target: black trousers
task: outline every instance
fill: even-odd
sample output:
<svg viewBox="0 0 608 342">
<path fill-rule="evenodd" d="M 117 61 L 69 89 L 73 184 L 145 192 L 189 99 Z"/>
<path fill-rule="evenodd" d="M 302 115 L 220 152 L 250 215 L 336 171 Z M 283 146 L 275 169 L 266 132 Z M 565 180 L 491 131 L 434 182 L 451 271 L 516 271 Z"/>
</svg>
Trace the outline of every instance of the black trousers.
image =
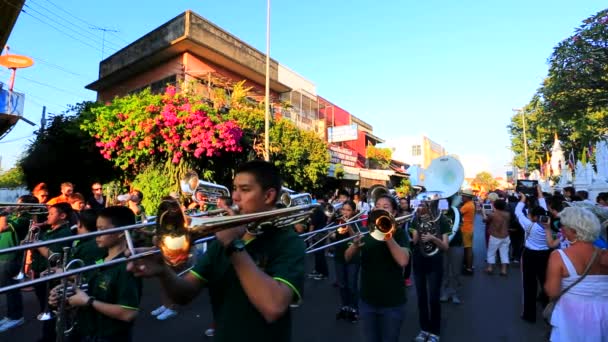
<svg viewBox="0 0 608 342">
<path fill-rule="evenodd" d="M 328 277 L 328 268 L 327 261 L 325 255 L 325 249 L 316 252 L 314 252 L 314 270 L 318 273 L 326 277 Z"/>
<path fill-rule="evenodd" d="M 510 255 L 512 260 L 520 260 L 522 255 L 524 238 L 524 231 L 520 228 L 516 229 L 509 229 L 509 236 L 511 241 L 511 245 L 510 247 L 511 251 Z"/>
<path fill-rule="evenodd" d="M 547 305 L 548 299 L 544 291 L 544 285 L 546 278 L 546 270 L 551 250 L 542 250 L 540 251 L 524 248 L 522 255 L 522 262 L 521 266 L 522 270 L 523 296 L 523 309 L 522 318 L 531 322 L 536 322 L 536 302 L 539 291 L 539 284 L 540 286 L 540 292 L 539 299 L 543 307 Z"/>
<path fill-rule="evenodd" d="M 441 314 L 441 309 L 440 296 L 443 273 L 443 253 L 438 253 L 431 257 L 425 257 L 418 252 L 414 252 L 413 269 L 418 302 L 419 323 L 422 330 L 440 336 Z"/>
</svg>

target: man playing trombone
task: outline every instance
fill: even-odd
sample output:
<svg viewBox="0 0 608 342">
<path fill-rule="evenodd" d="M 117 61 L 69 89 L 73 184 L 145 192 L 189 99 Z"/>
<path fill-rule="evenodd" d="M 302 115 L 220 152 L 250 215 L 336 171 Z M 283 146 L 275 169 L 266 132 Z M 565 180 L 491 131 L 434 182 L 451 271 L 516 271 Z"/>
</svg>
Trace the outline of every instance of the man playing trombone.
<svg viewBox="0 0 608 342">
<path fill-rule="evenodd" d="M 236 226 L 216 233 L 217 239 L 211 243 L 207 251 L 190 272 L 181 278 L 158 257 L 150 257 L 133 261 L 127 266 L 136 276 L 159 277 L 163 288 L 175 303 L 186 304 L 199 294 L 204 287 L 208 287 L 213 301 L 219 303 L 214 317 L 216 325 L 215 341 L 291 341 L 291 321 L 289 309 L 290 304 L 301 300 L 304 278 L 305 244 L 291 228 L 265 227 L 262 234 L 254 235 L 243 226 Z M 252 161 L 239 166 L 233 182 L 233 200 L 243 214 L 261 213 L 274 210 L 281 189 L 281 181 L 277 168 L 270 163 L 262 161 Z M 234 215 L 233 210 L 228 210 L 230 215 Z"/>
</svg>

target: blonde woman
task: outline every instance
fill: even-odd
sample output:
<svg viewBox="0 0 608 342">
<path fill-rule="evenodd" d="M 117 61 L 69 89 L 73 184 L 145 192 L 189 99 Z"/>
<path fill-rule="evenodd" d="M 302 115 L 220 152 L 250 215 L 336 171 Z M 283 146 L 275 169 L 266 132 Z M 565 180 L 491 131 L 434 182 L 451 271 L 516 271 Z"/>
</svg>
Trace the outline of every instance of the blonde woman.
<svg viewBox="0 0 608 342">
<path fill-rule="evenodd" d="M 606 258 L 606 250 L 601 251 L 597 250 L 600 254 L 592 261 L 596 248 L 593 244 L 600 234 L 601 225 L 598 219 L 593 213 L 586 209 L 578 207 L 567 207 L 560 214 L 560 220 L 562 233 L 570 243 L 570 247 L 564 250 L 560 249 L 552 251 L 547 268 L 547 277 L 544 287 L 546 294 L 552 299 L 558 298 L 550 322 L 552 328 L 550 340 L 555 342 L 568 341 L 577 341 L 581 342 L 590 341 L 608 341 L 608 265 L 601 261 Z M 589 267 L 587 275 L 562 295 L 562 291 L 582 277 L 588 265 Z"/>
</svg>

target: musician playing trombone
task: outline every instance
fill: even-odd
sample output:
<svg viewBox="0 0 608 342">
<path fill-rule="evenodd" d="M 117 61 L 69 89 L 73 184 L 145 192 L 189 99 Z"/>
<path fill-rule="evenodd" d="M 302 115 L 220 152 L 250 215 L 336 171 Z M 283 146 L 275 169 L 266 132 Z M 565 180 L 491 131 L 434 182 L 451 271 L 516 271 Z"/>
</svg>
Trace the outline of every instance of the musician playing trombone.
<svg viewBox="0 0 608 342">
<path fill-rule="evenodd" d="M 212 298 L 217 299 L 215 341 L 275 341 L 291 341 L 291 321 L 289 309 L 290 304 L 301 300 L 304 279 L 305 243 L 291 228 L 265 227 L 261 234 L 254 235 L 242 225 L 216 232 L 217 239 L 211 243 L 207 251 L 190 272 L 181 278 L 158 257 L 149 257 L 130 262 L 127 268 L 139 276 L 154 276 L 160 278 L 161 285 L 171 299 L 179 304 L 186 304 L 199 294 L 204 287 L 208 287 Z M 281 180 L 278 170 L 273 164 L 263 161 L 251 161 L 239 166 L 234 177 L 232 199 L 243 214 L 264 212 L 273 210 L 281 190 Z"/>
<path fill-rule="evenodd" d="M 133 323 L 138 314 L 138 309 L 141 296 L 142 282 L 125 269 L 124 264 L 117 264 L 94 270 L 88 276 L 88 289 L 86 293 L 79 288 L 75 289 L 75 294 L 66 299 L 72 308 L 78 308 L 79 312 L 76 317 L 75 332 L 70 341 L 75 342 L 81 341 L 112 342 L 128 342 L 132 340 L 131 334 Z M 102 230 L 135 224 L 135 215 L 129 208 L 122 206 L 111 206 L 101 210 L 97 219 L 97 230 Z M 101 263 L 124 257 L 127 246 L 124 233 L 116 233 L 97 236 L 96 241 L 98 246 L 107 250 L 107 256 L 96 263 Z M 49 298 L 49 305 L 57 306 L 59 297 L 59 286 L 53 289 Z"/>
<path fill-rule="evenodd" d="M 16 213 L 4 216 L 0 216 L 0 249 L 8 248 L 19 245 L 21 241 L 24 241 L 29 230 L 31 217 L 29 214 L 17 212 Z M 20 290 L 15 290 L 7 293 L 7 315 L 0 320 L 0 332 L 7 330 L 20 325 L 24 323 L 22 294 Z M 17 282 L 14 278 L 25 267 L 24 262 L 23 252 L 12 253 L 0 255 L 0 287 L 11 285 Z M 17 203 L 38 203 L 38 199 L 30 195 L 23 195 L 17 201 Z"/>
<path fill-rule="evenodd" d="M 375 341 L 394 342 L 399 340 L 400 329 L 405 315 L 405 308 L 407 299 L 404 275 L 404 269 L 410 261 L 407 236 L 400 226 L 394 233 L 391 238 L 385 241 L 379 241 L 368 235 L 356 237 L 345 253 L 345 260 L 350 261 L 360 254 L 361 260 L 361 285 L 359 305 L 359 316 L 363 325 L 365 341 L 371 342 Z M 395 217 L 397 213 L 397 202 L 395 198 L 389 195 L 382 195 L 376 199 L 374 210 L 380 209 L 385 210 Z"/>
</svg>

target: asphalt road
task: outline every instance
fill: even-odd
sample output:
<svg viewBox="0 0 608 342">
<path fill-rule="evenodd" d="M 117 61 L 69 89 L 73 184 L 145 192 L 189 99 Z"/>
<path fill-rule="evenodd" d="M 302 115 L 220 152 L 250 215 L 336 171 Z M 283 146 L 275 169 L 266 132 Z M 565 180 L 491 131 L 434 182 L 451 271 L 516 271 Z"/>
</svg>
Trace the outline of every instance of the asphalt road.
<svg viewBox="0 0 608 342">
<path fill-rule="evenodd" d="M 463 277 L 462 304 L 458 305 L 450 303 L 442 304 L 442 341 L 544 341 L 546 328 L 540 317 L 537 323 L 533 325 L 520 320 L 521 301 L 520 272 L 516 264 L 510 267 L 508 277 L 490 276 L 481 272 L 485 264 L 485 246 L 482 222 L 477 217 L 474 247 L 476 272 L 473 276 Z M 339 303 L 339 297 L 337 289 L 331 286 L 331 279 L 320 281 L 308 280 L 305 286 L 304 302 L 301 307 L 293 309 L 293 342 L 314 342 L 337 341 L 363 342 L 360 325 L 334 320 Z M 179 315 L 166 321 L 158 321 L 148 313 L 159 305 L 160 299 L 158 282 L 153 280 L 145 281 L 141 314 L 136 323 L 134 333 L 135 341 L 212 341 L 212 338 L 205 337 L 204 332 L 212 321 L 208 295 L 204 292 L 192 303 L 188 306 L 180 308 Z M 25 324 L 17 328 L 0 334 L 0 341 L 36 341 L 40 335 L 41 326 L 35 317 L 39 312 L 33 292 L 26 292 L 25 297 Z M 402 329 L 401 341 L 410 341 L 419 331 L 417 313 L 415 287 L 408 288 L 408 302 L 406 316 Z M 5 297 L 0 295 L 0 316 L 4 316 L 6 308 Z M 309 261 L 309 268 L 312 264 L 312 257 Z"/>
</svg>

